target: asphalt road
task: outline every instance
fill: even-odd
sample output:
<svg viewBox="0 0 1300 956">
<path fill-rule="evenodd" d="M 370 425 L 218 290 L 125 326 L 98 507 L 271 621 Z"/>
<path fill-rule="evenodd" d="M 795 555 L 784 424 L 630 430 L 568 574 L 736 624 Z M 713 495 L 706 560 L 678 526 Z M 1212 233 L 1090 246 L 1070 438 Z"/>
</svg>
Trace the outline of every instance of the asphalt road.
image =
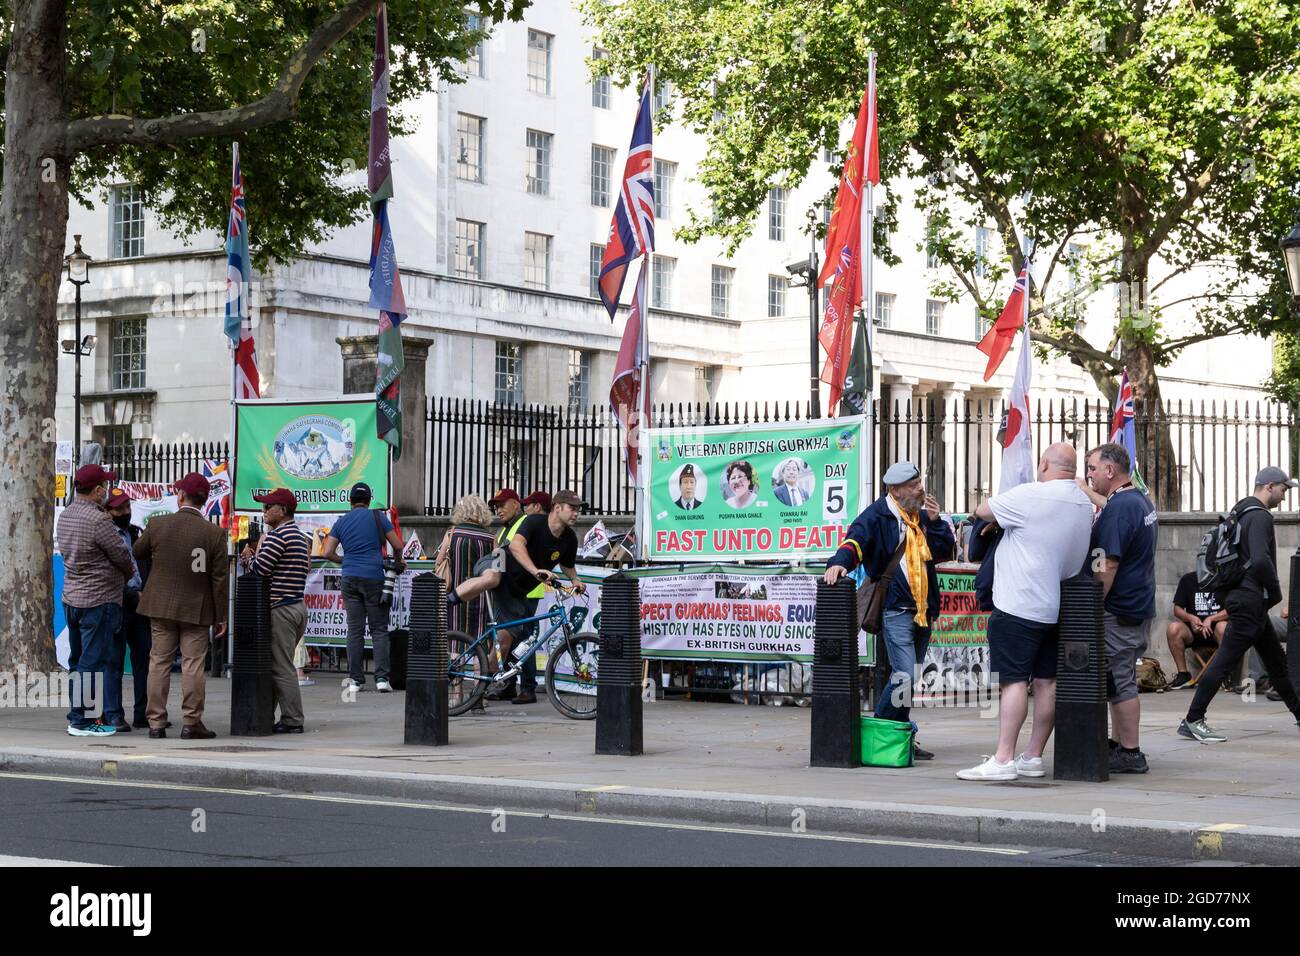
<svg viewBox="0 0 1300 956">
<path fill-rule="evenodd" d="M 1151 859 L 1048 848 L 1006 848 L 730 827 L 611 821 L 595 818 L 403 803 L 366 799 L 82 780 L 0 773 L 0 863 L 62 861 L 115 866 L 463 866 L 467 865 L 734 866 L 1042 866 L 1151 865 Z"/>
</svg>

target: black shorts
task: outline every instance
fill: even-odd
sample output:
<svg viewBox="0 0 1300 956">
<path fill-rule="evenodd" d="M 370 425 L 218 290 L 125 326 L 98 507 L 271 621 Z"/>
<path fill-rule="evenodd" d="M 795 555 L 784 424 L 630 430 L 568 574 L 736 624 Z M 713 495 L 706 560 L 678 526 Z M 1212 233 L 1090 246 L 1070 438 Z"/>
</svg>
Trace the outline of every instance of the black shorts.
<svg viewBox="0 0 1300 956">
<path fill-rule="evenodd" d="M 491 610 L 496 623 L 501 624 L 530 617 L 535 614 L 540 599 L 519 596 L 513 591 L 508 583 L 504 583 L 488 592 Z M 511 629 L 513 636 L 526 636 L 535 625 L 535 623 Z"/>
<path fill-rule="evenodd" d="M 1055 679 L 1057 671 L 1058 637 L 1058 625 L 1054 623 L 1046 624 L 1032 621 L 1005 613 L 995 608 L 990 615 L 988 623 L 988 637 L 991 673 L 1003 684 L 1029 681 L 1031 679 Z"/>
</svg>

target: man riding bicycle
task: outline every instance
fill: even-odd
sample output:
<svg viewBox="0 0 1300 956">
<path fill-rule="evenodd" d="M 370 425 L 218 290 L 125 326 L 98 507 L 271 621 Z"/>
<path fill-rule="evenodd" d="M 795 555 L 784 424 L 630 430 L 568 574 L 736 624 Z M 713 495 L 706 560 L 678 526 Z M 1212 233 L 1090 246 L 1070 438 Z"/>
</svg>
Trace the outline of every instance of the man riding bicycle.
<svg viewBox="0 0 1300 956">
<path fill-rule="evenodd" d="M 448 604 L 453 605 L 488 591 L 495 621 L 520 620 L 535 615 L 539 598 L 531 594 L 539 583 L 552 583 L 556 577 L 550 569 L 558 565 L 571 582 L 574 592 L 582 594 L 586 586 L 578 579 L 575 565 L 578 543 L 574 527 L 582 506 L 581 497 L 572 491 L 561 491 L 552 496 L 552 512 L 527 516 L 517 527 L 505 546 L 480 560 L 475 570 L 483 569 L 477 576 L 464 581 L 448 595 Z M 500 671 L 509 667 L 509 651 L 516 641 L 508 630 L 500 630 L 498 634 L 502 658 L 496 666 Z"/>
</svg>

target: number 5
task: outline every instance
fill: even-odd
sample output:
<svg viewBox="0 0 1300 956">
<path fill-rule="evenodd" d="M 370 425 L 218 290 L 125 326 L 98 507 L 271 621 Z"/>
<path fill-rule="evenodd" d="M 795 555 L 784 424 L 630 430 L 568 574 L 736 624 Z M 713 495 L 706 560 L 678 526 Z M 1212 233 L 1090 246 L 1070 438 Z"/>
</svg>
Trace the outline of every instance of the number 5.
<svg viewBox="0 0 1300 956">
<path fill-rule="evenodd" d="M 839 486 L 829 486 L 826 491 L 826 511 L 833 514 L 843 511 L 845 504 L 843 489 Z"/>
</svg>

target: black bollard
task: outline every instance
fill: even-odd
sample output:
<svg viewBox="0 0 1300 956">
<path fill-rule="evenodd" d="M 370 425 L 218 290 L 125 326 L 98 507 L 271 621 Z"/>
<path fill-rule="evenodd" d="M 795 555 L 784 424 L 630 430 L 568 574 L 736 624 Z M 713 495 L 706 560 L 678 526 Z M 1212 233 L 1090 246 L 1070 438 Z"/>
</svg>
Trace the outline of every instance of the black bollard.
<svg viewBox="0 0 1300 956">
<path fill-rule="evenodd" d="M 231 736 L 271 736 L 274 723 L 274 701 L 271 665 L 271 639 L 270 578 L 249 572 L 238 577 L 236 586 L 231 695 Z"/>
<path fill-rule="evenodd" d="M 444 581 L 432 573 L 416 575 L 412 582 L 409 624 L 409 640 L 406 657 L 406 690 L 404 732 L 404 744 L 441 746 L 449 743 L 448 712 L 449 654 L 447 636 L 447 612 Z"/>
<path fill-rule="evenodd" d="M 1103 618 L 1103 591 L 1101 583 L 1084 574 L 1061 582 L 1054 758 L 1054 780 L 1105 781 L 1109 779 L 1109 754 L 1107 731 L 1106 657 Z"/>
<path fill-rule="evenodd" d="M 856 588 L 852 579 L 844 578 L 831 587 L 818 579 L 816 595 L 810 761 L 811 766 L 853 768 L 861 766 L 861 704 L 858 677 L 857 633 L 859 629 Z"/>
<path fill-rule="evenodd" d="M 602 585 L 597 676 L 596 755 L 641 755 L 643 751 L 643 704 L 641 696 L 642 658 L 641 654 L 639 581 L 621 572 L 605 579 Z"/>
<path fill-rule="evenodd" d="M 1300 549 L 1291 557 L 1291 570 L 1287 636 L 1287 670 L 1292 686 L 1300 693 Z"/>
<path fill-rule="evenodd" d="M 407 666 L 407 659 L 410 635 L 407 629 L 394 629 L 389 631 L 390 660 L 389 671 L 390 684 L 393 690 L 402 691 L 406 690 Z"/>
</svg>

